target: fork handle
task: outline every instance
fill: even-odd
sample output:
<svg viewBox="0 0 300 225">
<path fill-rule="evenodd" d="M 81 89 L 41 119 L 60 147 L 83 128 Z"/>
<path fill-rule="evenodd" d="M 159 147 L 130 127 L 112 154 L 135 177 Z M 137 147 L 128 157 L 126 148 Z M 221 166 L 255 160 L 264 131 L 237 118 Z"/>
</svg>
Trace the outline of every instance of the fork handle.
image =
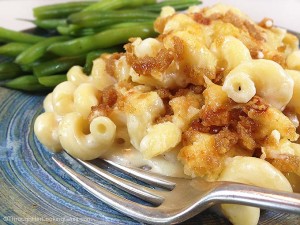
<svg viewBox="0 0 300 225">
<path fill-rule="evenodd" d="M 218 187 L 218 191 L 212 193 L 211 200 L 220 203 L 230 203 L 246 205 L 253 206 L 265 209 L 276 210 L 283 211 L 289 213 L 300 214 L 300 194 L 296 193 L 292 193 L 283 191 L 279 191 L 253 186 L 236 183 L 227 183 Z"/>
</svg>

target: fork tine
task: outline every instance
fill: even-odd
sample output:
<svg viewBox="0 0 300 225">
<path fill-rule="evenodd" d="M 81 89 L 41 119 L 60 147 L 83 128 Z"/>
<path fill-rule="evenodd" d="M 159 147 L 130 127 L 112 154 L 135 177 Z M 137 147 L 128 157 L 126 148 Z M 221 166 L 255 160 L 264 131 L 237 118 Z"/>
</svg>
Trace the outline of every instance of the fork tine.
<svg viewBox="0 0 300 225">
<path fill-rule="evenodd" d="M 172 190 L 174 189 L 176 185 L 175 183 L 171 181 L 173 179 L 171 178 L 166 178 L 163 176 L 153 173 L 147 173 L 147 172 L 140 169 L 126 167 L 109 160 L 103 159 L 103 161 L 107 162 L 107 163 L 123 172 L 137 179 L 145 182 L 146 183 L 160 187 L 170 190 Z"/>
<path fill-rule="evenodd" d="M 83 161 L 79 159 L 75 159 L 101 177 L 107 180 L 116 186 L 125 191 L 129 193 L 146 201 L 156 205 L 160 205 L 164 200 L 165 199 L 157 195 L 157 191 L 134 183 L 118 177 L 94 165 L 88 162 Z"/>
<path fill-rule="evenodd" d="M 112 193 L 94 182 L 83 176 L 71 169 L 54 156 L 52 158 L 55 163 L 75 181 L 78 183 L 89 192 L 96 197 L 113 208 L 128 216 L 140 221 L 148 223 L 152 221 L 158 224 L 168 224 L 173 218 L 160 213 L 159 211 L 152 207 L 139 204 L 130 200 L 120 197 Z"/>
</svg>

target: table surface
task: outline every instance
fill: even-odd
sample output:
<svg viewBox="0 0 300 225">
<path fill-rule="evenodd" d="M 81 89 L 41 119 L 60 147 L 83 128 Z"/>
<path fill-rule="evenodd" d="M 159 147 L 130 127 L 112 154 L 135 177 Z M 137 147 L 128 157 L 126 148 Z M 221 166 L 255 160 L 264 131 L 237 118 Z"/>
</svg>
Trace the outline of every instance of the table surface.
<svg viewBox="0 0 300 225">
<path fill-rule="evenodd" d="M 268 17 L 274 19 L 275 24 L 279 26 L 285 27 L 295 31 L 300 31 L 300 0 L 231 0 L 203 0 L 203 6 L 211 5 L 220 2 L 234 6 L 238 7 L 252 18 L 258 21 L 265 17 Z M 33 27 L 33 23 L 23 21 L 19 20 L 21 19 L 33 20 L 32 8 L 37 6 L 42 5 L 52 4 L 60 2 L 75 1 L 73 0 L 0 0 L 0 26 L 11 29 L 16 30 L 20 30 L 27 29 Z"/>
</svg>

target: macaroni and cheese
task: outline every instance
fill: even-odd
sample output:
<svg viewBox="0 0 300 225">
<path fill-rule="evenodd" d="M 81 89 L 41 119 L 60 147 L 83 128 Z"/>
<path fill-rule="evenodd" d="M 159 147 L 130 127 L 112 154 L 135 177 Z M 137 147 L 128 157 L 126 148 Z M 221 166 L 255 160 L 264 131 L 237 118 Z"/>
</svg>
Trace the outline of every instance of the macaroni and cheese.
<svg viewBox="0 0 300 225">
<path fill-rule="evenodd" d="M 165 7 L 155 22 L 154 27 L 159 34 L 157 38 L 148 38 L 144 40 L 138 37 L 132 37 L 124 47 L 126 51 L 122 53 L 104 54 L 94 61 L 93 69 L 90 76 L 83 73 L 81 67 L 75 66 L 67 73 L 68 81 L 61 83 L 45 98 L 44 105 L 45 112 L 36 119 L 34 128 L 36 136 L 45 146 L 54 151 L 64 150 L 75 157 L 85 160 L 103 157 L 138 166 L 148 165 L 154 171 L 173 176 L 202 177 L 208 181 L 223 180 L 233 181 L 287 191 L 299 190 L 300 162 L 300 146 L 297 142 L 300 110 L 300 57 L 299 42 L 297 38 L 283 29 L 275 27 L 271 19 L 265 18 L 259 23 L 254 22 L 237 9 L 221 5 L 206 8 L 192 7 L 185 13 L 176 13 L 173 8 Z M 259 217 L 259 209 L 251 207 L 224 204 L 221 208 L 228 219 L 234 224 L 257 224 Z"/>
</svg>

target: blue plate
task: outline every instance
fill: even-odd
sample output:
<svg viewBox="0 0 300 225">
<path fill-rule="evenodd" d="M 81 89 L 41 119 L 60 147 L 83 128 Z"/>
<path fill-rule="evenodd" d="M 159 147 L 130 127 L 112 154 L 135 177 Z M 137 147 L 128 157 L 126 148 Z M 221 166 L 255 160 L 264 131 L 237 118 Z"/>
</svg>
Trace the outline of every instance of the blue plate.
<svg viewBox="0 0 300 225">
<path fill-rule="evenodd" d="M 33 95 L 3 88 L 0 88 L 0 219 L 10 224 L 21 224 L 22 221 L 36 222 L 38 224 L 43 224 L 46 222 L 52 222 L 55 224 L 61 224 L 66 221 L 68 225 L 74 222 L 82 224 L 141 224 L 133 220 L 114 210 L 84 190 L 59 169 L 51 159 L 51 153 L 41 145 L 35 136 L 33 130 L 34 119 L 43 111 L 42 102 L 45 96 L 41 95 Z M 262 211 L 261 220 L 261 224 L 300 224 L 300 216 L 277 213 L 268 211 Z M 208 210 L 188 221 L 184 224 L 229 224 L 227 220 L 213 212 Z M 71 159 L 64 154 L 60 154 L 59 156 L 78 171 L 84 174 L 88 175 L 89 172 L 78 166 L 74 166 Z M 117 193 L 119 192 L 103 181 L 97 180 L 103 185 Z"/>
</svg>

